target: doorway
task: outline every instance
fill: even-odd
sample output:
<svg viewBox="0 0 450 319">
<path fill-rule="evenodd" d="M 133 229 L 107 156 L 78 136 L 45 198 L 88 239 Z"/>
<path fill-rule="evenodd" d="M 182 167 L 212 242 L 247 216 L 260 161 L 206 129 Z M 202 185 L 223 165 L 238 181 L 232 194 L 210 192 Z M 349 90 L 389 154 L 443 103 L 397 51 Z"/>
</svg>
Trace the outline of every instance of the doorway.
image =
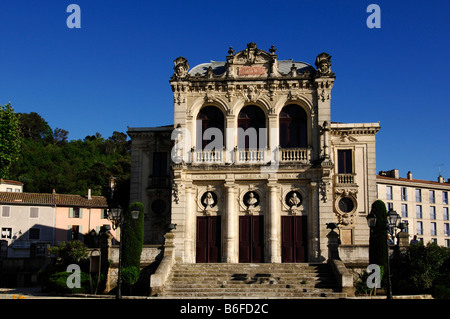
<svg viewBox="0 0 450 319">
<path fill-rule="evenodd" d="M 221 262 L 221 216 L 198 216 L 197 219 L 196 252 L 196 263 L 214 263 Z"/>
<path fill-rule="evenodd" d="M 306 216 L 282 216 L 281 223 L 282 221 L 282 263 L 298 263 L 305 262 L 307 257 L 307 221 Z"/>
<path fill-rule="evenodd" d="M 240 216 L 239 221 L 239 262 L 244 263 L 260 263 L 264 262 L 264 220 L 263 216 Z"/>
</svg>

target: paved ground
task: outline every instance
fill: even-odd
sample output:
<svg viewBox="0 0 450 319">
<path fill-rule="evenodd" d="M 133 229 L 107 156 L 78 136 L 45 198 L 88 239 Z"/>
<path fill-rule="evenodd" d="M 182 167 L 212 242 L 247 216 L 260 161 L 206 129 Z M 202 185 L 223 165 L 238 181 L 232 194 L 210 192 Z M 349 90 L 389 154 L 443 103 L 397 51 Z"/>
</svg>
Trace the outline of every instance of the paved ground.
<svg viewBox="0 0 450 319">
<path fill-rule="evenodd" d="M 74 299 L 78 299 L 82 298 L 85 299 L 90 297 L 81 296 L 75 297 L 53 296 L 48 294 L 42 291 L 41 287 L 32 287 L 28 288 L 0 288 L 0 299 L 68 299 L 66 298 Z"/>
<path fill-rule="evenodd" d="M 40 287 L 32 287 L 28 288 L 0 288 L 0 299 L 91 299 L 106 298 L 111 299 L 116 297 L 112 295 L 99 295 L 95 296 L 91 295 L 66 296 L 52 296 L 47 293 L 43 292 Z M 416 295 L 414 296 L 394 296 L 393 299 L 432 299 L 431 295 Z M 347 298 L 350 299 L 385 299 L 387 296 L 373 296 L 369 297 L 359 297 Z M 146 299 L 146 297 L 140 297 L 124 296 L 123 299 Z"/>
</svg>

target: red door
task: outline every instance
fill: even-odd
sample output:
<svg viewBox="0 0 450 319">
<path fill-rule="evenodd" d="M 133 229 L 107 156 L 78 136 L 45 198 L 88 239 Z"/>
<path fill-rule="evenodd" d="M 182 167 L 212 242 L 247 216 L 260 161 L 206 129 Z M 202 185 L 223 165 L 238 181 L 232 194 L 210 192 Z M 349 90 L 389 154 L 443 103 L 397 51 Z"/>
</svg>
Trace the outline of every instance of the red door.
<svg viewBox="0 0 450 319">
<path fill-rule="evenodd" d="M 239 262 L 244 263 L 252 262 L 259 263 L 264 262 L 264 221 L 263 216 L 241 216 L 239 220 Z"/>
<path fill-rule="evenodd" d="M 204 216 L 200 217 L 197 217 L 197 227 L 196 250 L 196 263 L 215 263 L 221 261 L 221 220 L 220 216 Z"/>
<path fill-rule="evenodd" d="M 305 262 L 307 254 L 307 241 L 306 216 L 282 216 L 282 262 L 288 263 L 292 263 Z"/>
</svg>

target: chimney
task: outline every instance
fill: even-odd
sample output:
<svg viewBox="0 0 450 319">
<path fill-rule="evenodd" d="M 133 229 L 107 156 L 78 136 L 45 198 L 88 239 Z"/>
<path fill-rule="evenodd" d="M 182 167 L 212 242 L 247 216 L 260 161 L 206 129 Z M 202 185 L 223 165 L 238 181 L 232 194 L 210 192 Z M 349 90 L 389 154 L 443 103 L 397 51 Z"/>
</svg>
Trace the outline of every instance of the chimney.
<svg viewBox="0 0 450 319">
<path fill-rule="evenodd" d="M 411 171 L 408 171 L 407 175 L 407 179 L 412 180 L 412 175 Z"/>
<path fill-rule="evenodd" d="M 439 174 L 438 181 L 440 183 L 445 183 L 445 179 L 440 175 Z"/>
<path fill-rule="evenodd" d="M 91 194 L 91 189 L 88 189 L 88 192 L 87 199 L 90 200 L 92 199 Z"/>
</svg>

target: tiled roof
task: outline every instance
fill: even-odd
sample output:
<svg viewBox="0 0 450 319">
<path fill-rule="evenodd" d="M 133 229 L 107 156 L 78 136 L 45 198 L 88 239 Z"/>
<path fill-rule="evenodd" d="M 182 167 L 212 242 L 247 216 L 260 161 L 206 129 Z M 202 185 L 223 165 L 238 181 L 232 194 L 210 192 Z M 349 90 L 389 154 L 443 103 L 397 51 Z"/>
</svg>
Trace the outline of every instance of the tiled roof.
<svg viewBox="0 0 450 319">
<path fill-rule="evenodd" d="M 198 72 L 201 75 L 206 75 L 209 67 L 211 67 L 215 75 L 223 74 L 226 70 L 226 62 L 211 61 L 210 63 L 204 63 L 197 65 L 191 69 L 187 72 L 194 77 Z M 298 73 L 302 73 L 307 70 L 313 73 L 314 69 L 311 65 L 304 62 L 296 62 L 292 60 L 278 60 L 278 71 L 283 74 L 288 74 L 291 70 L 292 65 L 295 65 Z"/>
<path fill-rule="evenodd" d="M 450 184 L 446 182 L 442 183 L 433 181 L 421 180 L 415 179 L 401 178 L 397 178 L 385 176 L 378 175 L 375 177 L 379 180 L 383 180 L 390 181 L 396 182 L 395 181 L 403 183 L 408 183 L 423 184 L 432 185 L 438 187 L 446 188 L 450 188 Z"/>
<path fill-rule="evenodd" d="M 0 184 L 4 184 L 17 185 L 21 186 L 24 185 L 22 182 L 10 180 L 0 179 Z"/>
<path fill-rule="evenodd" d="M 86 197 L 78 195 L 57 194 L 41 193 L 28 193 L 6 192 L 0 192 L 0 204 L 18 204 L 45 205 L 50 205 L 76 207 L 108 208 L 106 197 L 101 196 L 91 196 L 91 200 Z"/>
</svg>

